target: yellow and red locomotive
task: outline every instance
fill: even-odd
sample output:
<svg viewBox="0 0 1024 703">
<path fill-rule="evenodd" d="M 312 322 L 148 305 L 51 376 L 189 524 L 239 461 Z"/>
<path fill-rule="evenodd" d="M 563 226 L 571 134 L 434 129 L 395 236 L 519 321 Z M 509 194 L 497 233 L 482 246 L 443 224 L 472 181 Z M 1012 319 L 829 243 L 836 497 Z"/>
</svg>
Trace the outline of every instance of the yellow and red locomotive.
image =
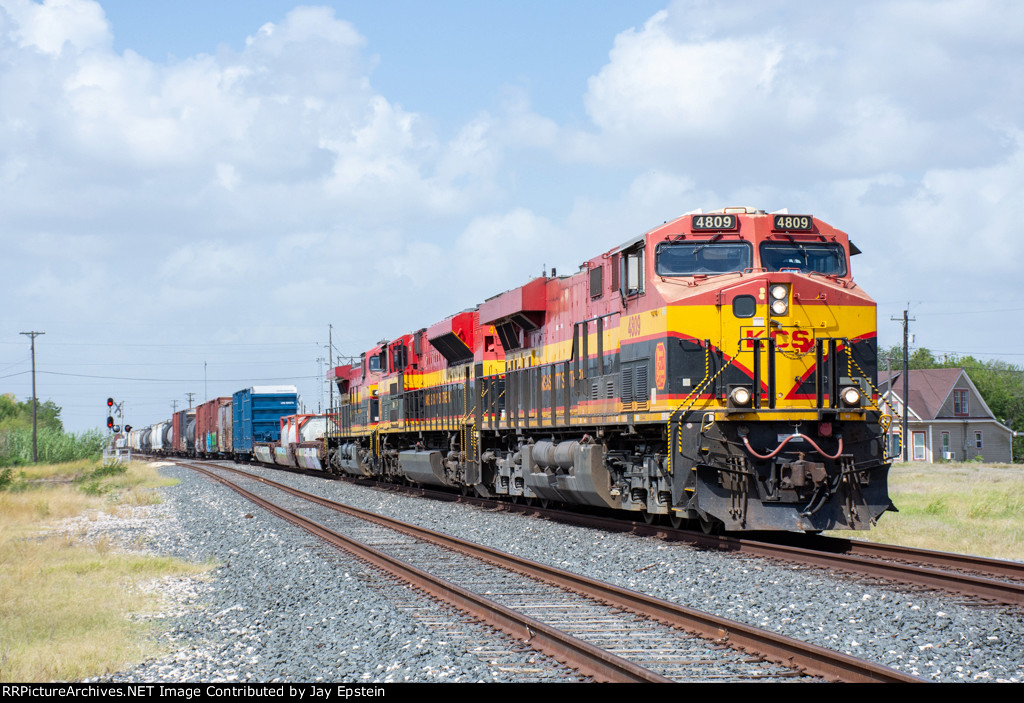
<svg viewBox="0 0 1024 703">
<path fill-rule="evenodd" d="M 883 426 L 890 420 L 876 405 L 876 304 L 852 279 L 849 261 L 858 251 L 847 234 L 809 215 L 770 214 L 747 207 L 689 213 L 583 263 L 576 274 L 540 277 L 427 328 L 379 344 L 354 364 L 332 370 L 342 402 L 329 413 L 327 441 L 331 470 L 458 488 L 487 496 L 599 506 L 639 513 L 647 520 L 694 521 L 708 530 L 786 530 L 867 529 L 890 505 Z"/>
</svg>

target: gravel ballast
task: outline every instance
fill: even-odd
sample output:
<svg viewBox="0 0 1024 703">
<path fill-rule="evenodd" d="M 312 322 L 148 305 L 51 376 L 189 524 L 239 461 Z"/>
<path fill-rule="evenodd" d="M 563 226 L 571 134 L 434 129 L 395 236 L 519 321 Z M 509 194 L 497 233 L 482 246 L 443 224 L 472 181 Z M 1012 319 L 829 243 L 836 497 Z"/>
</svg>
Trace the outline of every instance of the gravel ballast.
<svg viewBox="0 0 1024 703">
<path fill-rule="evenodd" d="M 472 651 L 473 626 L 464 626 L 468 634 L 441 634 L 396 605 L 410 589 L 380 584 L 380 576 L 347 556 L 337 554 L 308 534 L 260 511 L 233 492 L 178 466 L 160 469 L 183 482 L 164 491 L 166 501 L 144 526 L 148 550 L 194 561 L 216 560 L 220 565 L 207 580 L 164 584 L 175 608 L 161 616 L 166 639 L 173 653 L 108 678 L 117 681 L 522 681 L 533 675 L 535 655 L 500 661 Z M 406 496 L 343 482 L 250 468 L 303 490 L 706 611 L 868 659 L 934 681 L 1024 682 L 1024 612 L 1016 608 L 965 604 L 950 596 L 862 583 L 815 569 L 789 566 L 743 556 L 696 550 L 688 545 L 558 524 L 530 517 Z M 140 530 L 138 525 L 115 528 Z"/>
<path fill-rule="evenodd" d="M 308 533 L 262 511 L 231 490 L 181 467 L 169 466 L 160 470 L 182 482 L 163 491 L 165 503 L 137 511 L 135 519 L 89 519 L 75 527 L 118 537 L 122 542 L 195 562 L 213 561 L 217 565 L 206 578 L 163 581 L 155 585 L 167 598 L 167 610 L 145 616 L 157 620 L 161 640 L 171 653 L 101 679 L 114 682 L 449 682 L 578 681 L 581 677 L 559 666 L 552 674 L 549 660 L 406 587 L 388 580 L 380 572 L 332 549 Z"/>
</svg>

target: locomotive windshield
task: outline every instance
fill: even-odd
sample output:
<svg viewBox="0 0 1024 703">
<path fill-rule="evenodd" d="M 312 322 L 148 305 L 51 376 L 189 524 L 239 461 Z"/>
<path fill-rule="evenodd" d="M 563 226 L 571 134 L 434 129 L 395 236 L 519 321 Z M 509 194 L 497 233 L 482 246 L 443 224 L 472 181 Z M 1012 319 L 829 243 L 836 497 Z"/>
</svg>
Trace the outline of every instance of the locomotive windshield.
<svg viewBox="0 0 1024 703">
<path fill-rule="evenodd" d="M 847 272 L 844 248 L 838 244 L 808 244 L 796 242 L 765 242 L 760 245 L 761 265 L 769 272 L 792 269 L 805 273 L 815 272 L 828 275 L 845 276 Z"/>
<path fill-rule="evenodd" d="M 744 270 L 752 266 L 752 246 L 745 242 L 663 242 L 656 247 L 656 273 L 661 276 L 712 275 Z"/>
</svg>

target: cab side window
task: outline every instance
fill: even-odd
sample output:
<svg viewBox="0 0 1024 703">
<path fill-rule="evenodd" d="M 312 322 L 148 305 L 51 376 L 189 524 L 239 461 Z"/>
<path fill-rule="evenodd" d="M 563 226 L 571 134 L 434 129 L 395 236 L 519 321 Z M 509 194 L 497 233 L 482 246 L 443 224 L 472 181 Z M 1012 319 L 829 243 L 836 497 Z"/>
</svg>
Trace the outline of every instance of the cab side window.
<svg viewBox="0 0 1024 703">
<path fill-rule="evenodd" d="M 644 293 L 644 247 L 640 246 L 622 253 L 621 262 L 622 271 L 620 277 L 622 295 L 626 297 Z"/>
</svg>

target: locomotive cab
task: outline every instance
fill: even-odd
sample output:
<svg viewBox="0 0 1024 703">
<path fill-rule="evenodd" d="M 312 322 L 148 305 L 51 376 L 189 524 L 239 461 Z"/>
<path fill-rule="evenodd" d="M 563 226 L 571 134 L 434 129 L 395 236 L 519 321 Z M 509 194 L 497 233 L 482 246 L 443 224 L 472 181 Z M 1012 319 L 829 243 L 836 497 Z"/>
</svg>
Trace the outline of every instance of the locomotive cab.
<svg viewBox="0 0 1024 703">
<path fill-rule="evenodd" d="M 653 233 L 655 283 L 666 304 L 665 342 L 667 350 L 666 395 L 681 400 L 671 412 L 669 459 L 691 471 L 684 483 L 673 481 L 673 512 L 730 529 L 866 529 L 890 505 L 885 484 L 889 461 L 883 454 L 876 395 L 875 303 L 852 281 L 849 264 L 850 246 L 847 235 L 810 216 L 774 215 L 743 208 L 685 217 Z"/>
</svg>

